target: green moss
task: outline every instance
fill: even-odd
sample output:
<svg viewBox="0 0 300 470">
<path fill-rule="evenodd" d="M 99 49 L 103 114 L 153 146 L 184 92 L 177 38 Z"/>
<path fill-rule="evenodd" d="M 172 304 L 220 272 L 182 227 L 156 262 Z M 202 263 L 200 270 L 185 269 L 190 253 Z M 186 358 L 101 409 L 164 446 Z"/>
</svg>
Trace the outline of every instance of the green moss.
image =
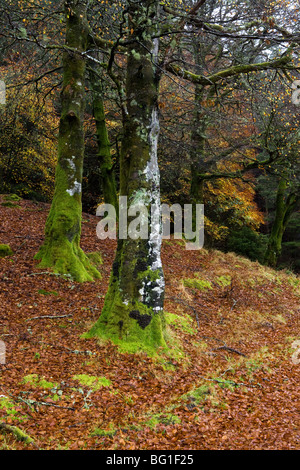
<svg viewBox="0 0 300 470">
<path fill-rule="evenodd" d="M 37 268 L 51 268 L 54 273 L 69 276 L 76 282 L 94 281 L 94 279 L 101 279 L 101 275 L 97 269 L 92 264 L 89 259 L 82 250 L 82 249 L 71 243 L 67 239 L 56 249 L 45 250 L 44 253 L 41 251 L 36 255 L 35 259 L 39 259 L 41 260 Z"/>
<path fill-rule="evenodd" d="M 13 252 L 9 245 L 5 244 L 0 244 L 0 258 L 2 258 L 8 256 L 13 255 Z"/>
<path fill-rule="evenodd" d="M 41 378 L 37 375 L 39 374 L 29 374 L 29 375 L 23 377 L 22 383 L 29 383 L 35 387 L 38 388 L 47 389 L 51 389 L 57 387 L 58 384 L 56 383 L 51 382 L 47 381 L 44 377 Z"/>
<path fill-rule="evenodd" d="M 114 286 L 112 280 L 105 299 L 104 307 L 99 319 L 94 325 L 89 332 L 83 335 L 88 338 L 95 336 L 105 340 L 111 340 L 114 344 L 118 345 L 120 349 L 131 353 L 135 353 L 139 351 L 146 351 L 151 355 L 160 347 L 167 349 L 167 347 L 164 335 L 165 323 L 164 313 L 161 310 L 155 313 L 143 303 L 138 301 L 126 303 L 121 300 L 121 296 Z"/>
<path fill-rule="evenodd" d="M 7 415 L 7 416 L 13 419 L 18 419 L 19 412 L 18 411 L 16 408 L 16 405 L 6 397 L 0 397 L 0 409 L 4 409 Z"/>
<path fill-rule="evenodd" d="M 14 426 L 10 426 L 9 428 L 11 432 L 15 435 L 18 440 L 23 441 L 27 443 L 30 443 L 35 441 L 23 431 L 19 428 Z"/>
<path fill-rule="evenodd" d="M 211 282 L 209 282 L 209 281 L 197 278 L 194 278 L 190 279 L 183 279 L 183 283 L 185 287 L 193 288 L 198 289 L 202 291 L 213 288 Z"/>
<path fill-rule="evenodd" d="M 100 252 L 89 252 L 91 253 L 86 253 L 87 256 L 92 263 L 96 266 L 102 265 L 103 264 L 103 260 Z"/>
<path fill-rule="evenodd" d="M 18 427 L 5 424 L 2 427 L 3 430 L 11 433 L 15 436 L 17 440 L 22 441 L 28 444 L 33 443 L 34 441 L 34 440 Z"/>
<path fill-rule="evenodd" d="M 212 392 L 211 393 L 211 388 L 206 385 L 202 385 L 199 387 L 195 388 L 186 394 L 182 395 L 181 398 L 184 401 L 192 402 L 193 404 L 198 405 L 206 401 L 208 397 Z"/>
<path fill-rule="evenodd" d="M 114 423 L 110 423 L 106 429 L 100 428 L 96 428 L 91 434 L 91 436 L 94 436 L 111 437 L 115 435 L 117 431 L 117 428 L 112 424 Z"/>
<path fill-rule="evenodd" d="M 218 283 L 221 287 L 225 287 L 230 285 L 231 283 L 231 276 L 227 275 L 222 275 L 224 276 L 220 276 L 216 279 L 217 285 Z"/>
<path fill-rule="evenodd" d="M 18 195 L 14 194 L 8 194 L 4 196 L 3 199 L 7 201 L 20 201 L 21 199 Z"/>
<path fill-rule="evenodd" d="M 169 425 L 180 424 L 181 420 L 180 420 L 179 416 L 176 415 L 172 413 L 161 413 L 155 414 L 149 419 L 145 421 L 145 426 L 149 427 L 154 430 L 156 426 L 160 424 Z"/>
<path fill-rule="evenodd" d="M 80 374 L 73 376 L 73 380 L 77 380 L 81 385 L 86 386 L 93 390 L 97 390 L 101 388 L 102 387 L 108 387 L 112 385 L 112 382 L 104 377 L 98 377 L 85 374 Z"/>
<path fill-rule="evenodd" d="M 56 180 L 56 191 L 47 220 L 45 230 L 45 240 L 39 251 L 34 258 L 40 261 L 38 268 L 51 268 L 55 273 L 60 274 L 70 275 L 74 281 L 80 282 L 91 281 L 101 277 L 100 273 L 80 247 L 81 219 L 81 202 L 75 196 L 71 196 L 65 191 L 69 187 L 67 176 L 64 171 L 58 164 Z"/>
<path fill-rule="evenodd" d="M 4 207 L 19 208 L 20 208 L 20 206 L 16 204 L 11 201 L 5 201 L 7 202 L 3 202 L 0 204 Z"/>
<path fill-rule="evenodd" d="M 197 330 L 191 325 L 193 325 L 193 321 L 191 317 L 185 314 L 179 315 L 174 314 L 169 312 L 165 312 L 166 321 L 168 325 L 172 325 L 173 326 L 177 329 L 181 330 L 189 334 L 196 334 Z"/>
</svg>

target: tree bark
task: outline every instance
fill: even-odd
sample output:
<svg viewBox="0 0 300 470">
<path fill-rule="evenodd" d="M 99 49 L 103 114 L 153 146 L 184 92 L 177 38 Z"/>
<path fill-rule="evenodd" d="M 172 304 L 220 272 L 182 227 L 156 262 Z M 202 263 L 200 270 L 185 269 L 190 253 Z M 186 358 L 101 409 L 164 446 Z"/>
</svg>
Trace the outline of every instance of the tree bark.
<svg viewBox="0 0 300 470">
<path fill-rule="evenodd" d="M 207 138 L 205 133 L 207 128 L 207 119 L 205 115 L 205 111 L 202 107 L 203 91 L 203 87 L 196 84 L 195 91 L 195 109 L 191 135 L 191 150 L 190 154 L 191 164 L 191 184 L 190 189 L 191 201 L 193 205 L 193 213 L 195 213 L 194 206 L 197 204 L 204 204 L 204 184 L 205 180 L 201 176 L 208 171 L 205 163 L 205 147 Z"/>
<path fill-rule="evenodd" d="M 90 83 L 92 91 L 93 115 L 95 120 L 97 137 L 98 151 L 98 158 L 101 174 L 101 179 L 104 198 L 104 203 L 113 205 L 118 213 L 118 206 L 116 184 L 112 158 L 111 155 L 111 146 L 107 130 L 105 118 L 105 112 L 103 100 L 102 83 L 101 77 L 99 77 L 100 73 L 94 63 L 91 63 L 89 76 L 90 78 Z"/>
<path fill-rule="evenodd" d="M 264 259 L 265 264 L 271 267 L 276 267 L 282 250 L 282 238 L 297 202 L 297 193 L 290 193 L 288 197 L 286 197 L 286 191 L 288 184 L 287 178 L 281 178 L 279 182 L 276 197 L 275 218 L 272 227 Z"/>
<path fill-rule="evenodd" d="M 161 243 L 162 237 L 160 219 L 160 180 L 157 159 L 157 146 L 159 130 L 158 101 L 159 76 L 156 64 L 158 53 L 158 40 L 151 37 L 158 22 L 157 14 L 159 1 L 146 0 L 139 3 L 128 1 L 128 11 L 130 38 L 128 49 L 127 74 L 126 86 L 127 108 L 121 154 L 120 169 L 120 195 L 127 197 L 128 206 L 143 207 L 147 209 L 147 214 L 141 212 L 141 221 L 148 227 L 148 237 L 133 239 L 130 235 L 130 224 L 132 220 L 128 219 L 126 226 L 128 234 L 119 234 L 118 246 L 103 310 L 99 319 L 90 331 L 89 336 L 95 335 L 111 339 L 117 343 L 122 342 L 128 350 L 145 349 L 150 348 L 154 350 L 161 346 L 165 347 L 163 306 L 165 285 L 161 259 Z M 126 209 L 120 202 L 120 217 L 126 215 Z"/>
<path fill-rule="evenodd" d="M 83 127 L 85 100 L 85 78 L 86 62 L 81 52 L 85 52 L 87 46 L 88 28 L 86 15 L 87 1 L 67 0 L 65 4 L 66 32 L 65 45 L 66 49 L 63 55 L 63 82 L 61 96 L 61 104 L 62 108 L 59 128 L 58 147 L 58 159 L 55 180 L 55 191 L 50 211 L 46 222 L 44 242 L 36 256 L 40 261 L 39 267 L 50 267 L 57 273 L 71 275 L 73 279 L 80 282 L 92 280 L 101 276 L 80 247 L 82 208 L 81 196 L 83 159 L 84 155 L 84 131 Z"/>
</svg>

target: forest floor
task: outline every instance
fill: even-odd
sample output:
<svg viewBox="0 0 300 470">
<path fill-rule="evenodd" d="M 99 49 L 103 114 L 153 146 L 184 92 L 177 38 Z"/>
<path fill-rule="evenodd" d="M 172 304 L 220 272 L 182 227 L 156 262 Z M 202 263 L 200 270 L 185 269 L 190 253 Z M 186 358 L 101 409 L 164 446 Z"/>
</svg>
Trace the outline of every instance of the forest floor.
<svg viewBox="0 0 300 470">
<path fill-rule="evenodd" d="M 43 229 L 50 205 L 21 200 L 12 207 L 2 206 L 0 196 L 0 241 L 11 246 L 15 254 L 0 259 L 0 338 L 6 346 L 6 362 L 0 366 L 0 450 L 24 449 L 59 450 L 69 449 L 124 450 L 300 450 L 300 412 L 299 361 L 295 341 L 300 340 L 300 278 L 286 271 L 274 271 L 231 253 L 225 254 L 215 250 L 186 251 L 181 241 L 164 240 L 162 254 L 166 283 L 165 306 L 170 349 L 170 353 L 149 357 L 144 353 L 130 354 L 120 351 L 111 343 L 101 343 L 96 339 L 85 339 L 81 337 L 100 316 L 115 250 L 114 240 L 100 241 L 96 235 L 97 217 L 83 214 L 82 247 L 86 252 L 100 252 L 104 263 L 99 266 L 103 278 L 93 283 L 81 284 L 38 268 L 33 258 L 43 239 Z M 30 443 L 14 433 L 17 427 L 33 439 Z"/>
</svg>

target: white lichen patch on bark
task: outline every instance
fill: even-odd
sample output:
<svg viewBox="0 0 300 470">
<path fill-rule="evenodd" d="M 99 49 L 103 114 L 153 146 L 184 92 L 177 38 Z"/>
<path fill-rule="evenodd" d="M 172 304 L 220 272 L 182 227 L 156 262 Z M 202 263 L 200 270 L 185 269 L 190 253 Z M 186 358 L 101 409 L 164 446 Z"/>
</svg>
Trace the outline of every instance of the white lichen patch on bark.
<svg viewBox="0 0 300 470">
<path fill-rule="evenodd" d="M 158 163 L 157 153 L 159 132 L 160 128 L 157 108 L 153 108 L 149 129 L 150 158 L 145 169 L 145 174 L 147 181 L 151 183 L 151 216 L 149 241 L 151 265 L 150 267 L 152 271 L 161 270 L 159 277 L 155 281 L 155 286 L 151 288 L 156 294 L 158 301 L 164 293 L 165 284 L 162 271 L 161 251 L 162 237 L 161 209 L 160 192 L 160 175 Z M 154 306 L 154 311 L 162 310 L 162 306 Z"/>
<path fill-rule="evenodd" d="M 71 170 L 69 176 L 69 180 L 74 180 L 73 184 L 72 182 L 72 187 L 66 190 L 67 192 L 70 196 L 74 196 L 75 193 L 80 194 L 81 192 L 82 187 L 81 183 L 77 181 L 75 177 L 76 173 L 76 167 L 75 160 L 76 158 L 73 154 L 70 159 L 67 160 L 70 168 Z"/>
<path fill-rule="evenodd" d="M 162 238 L 161 215 L 160 188 L 160 176 L 158 164 L 157 153 L 158 139 L 160 126 L 159 125 L 158 111 L 155 107 L 152 112 L 149 135 L 150 151 L 150 157 L 145 172 L 147 181 L 151 182 L 152 186 L 151 203 L 151 221 L 149 243 L 152 251 L 151 255 L 154 260 L 151 267 L 153 271 L 162 267 L 160 255 Z"/>
<path fill-rule="evenodd" d="M 67 192 L 70 196 L 74 196 L 76 193 L 80 194 L 81 192 L 81 183 L 76 180 L 75 180 L 72 188 L 71 188 L 65 191 L 67 191 Z"/>
<path fill-rule="evenodd" d="M 69 165 L 72 170 L 73 170 L 75 176 L 76 166 L 74 161 L 76 157 L 72 155 L 71 159 L 68 160 Z"/>
</svg>

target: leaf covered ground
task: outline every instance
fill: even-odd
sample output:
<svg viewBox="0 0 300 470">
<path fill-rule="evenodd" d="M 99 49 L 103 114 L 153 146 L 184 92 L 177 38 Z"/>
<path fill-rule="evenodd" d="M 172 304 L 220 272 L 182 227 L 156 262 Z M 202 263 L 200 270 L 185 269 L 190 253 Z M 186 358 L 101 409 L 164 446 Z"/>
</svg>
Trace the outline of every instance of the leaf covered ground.
<svg viewBox="0 0 300 470">
<path fill-rule="evenodd" d="M 0 339 L 6 346 L 6 363 L 0 366 L 0 449 L 31 449 L 56 450 L 60 449 L 135 450 L 298 450 L 300 446 L 299 405 L 300 401 L 299 378 L 299 361 L 296 341 L 300 339 L 299 321 L 300 307 L 300 278 L 285 271 L 277 272 L 230 253 L 226 254 L 214 250 L 186 251 L 181 241 L 164 240 L 162 255 L 166 282 L 165 308 L 170 351 L 150 358 L 146 353 L 127 354 L 111 344 L 81 337 L 100 316 L 115 250 L 114 240 L 100 241 L 96 235 L 97 218 L 87 214 L 83 215 L 82 248 L 89 253 L 100 252 L 104 263 L 99 266 L 103 279 L 92 283 L 78 284 L 68 278 L 38 269 L 33 257 L 43 240 L 43 229 L 50 205 L 23 200 L 7 204 L 2 196 L 0 200 L 0 243 L 9 244 L 15 253 L 0 259 Z M 10 430 L 20 429 L 34 441 L 30 442 Z"/>
</svg>

